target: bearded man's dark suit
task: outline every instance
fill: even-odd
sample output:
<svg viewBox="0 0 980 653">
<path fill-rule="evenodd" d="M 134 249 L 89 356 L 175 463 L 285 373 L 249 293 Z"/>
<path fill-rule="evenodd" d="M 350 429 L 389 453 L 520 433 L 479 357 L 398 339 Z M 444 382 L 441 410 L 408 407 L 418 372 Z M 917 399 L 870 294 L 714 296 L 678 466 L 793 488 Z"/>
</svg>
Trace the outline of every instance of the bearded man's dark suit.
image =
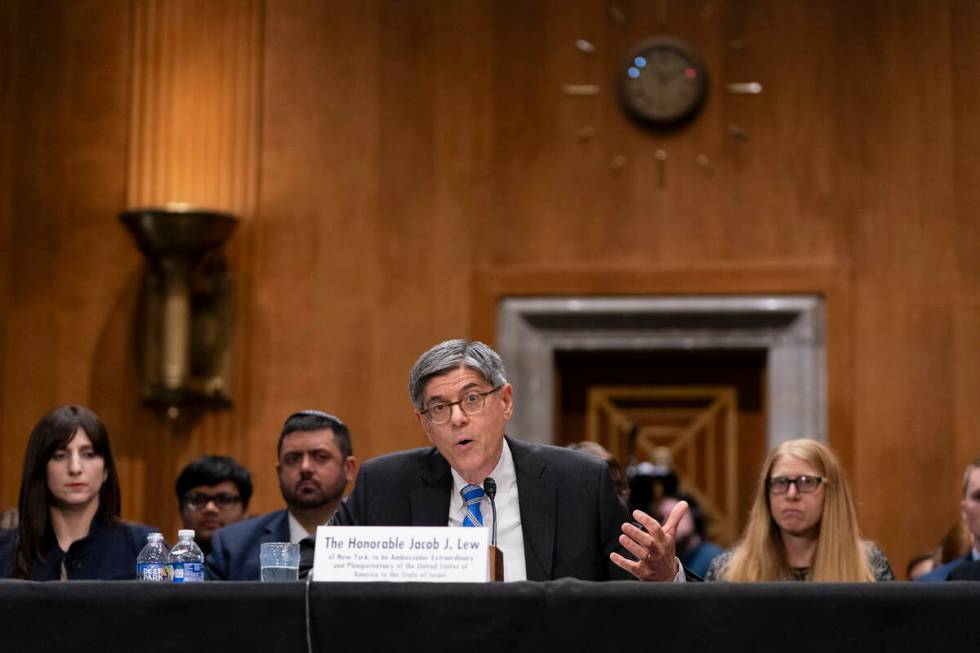
<svg viewBox="0 0 980 653">
<path fill-rule="evenodd" d="M 207 558 L 206 575 L 207 580 L 260 580 L 260 545 L 265 542 L 290 542 L 290 536 L 288 510 L 281 510 L 233 523 L 218 530 L 212 535 L 212 549 Z"/>
<path fill-rule="evenodd" d="M 507 438 L 516 472 L 527 579 L 537 581 L 571 577 L 587 580 L 633 579 L 608 559 L 612 551 L 629 556 L 618 542 L 621 526 L 627 519 L 627 512 L 618 497 L 604 462 L 581 452 L 545 445 L 532 444 Z M 340 506 L 329 525 L 396 526 L 447 526 L 453 479 L 448 462 L 435 448 L 423 448 L 381 456 L 363 464 L 358 474 L 354 491 Z"/>
</svg>

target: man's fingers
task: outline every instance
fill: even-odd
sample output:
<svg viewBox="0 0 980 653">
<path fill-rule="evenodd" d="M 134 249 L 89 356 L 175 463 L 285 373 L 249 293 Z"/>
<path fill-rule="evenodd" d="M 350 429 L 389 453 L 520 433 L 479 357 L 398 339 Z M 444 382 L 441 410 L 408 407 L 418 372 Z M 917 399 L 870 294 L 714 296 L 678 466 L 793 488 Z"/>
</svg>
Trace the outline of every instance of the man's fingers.
<svg viewBox="0 0 980 653">
<path fill-rule="evenodd" d="M 614 552 L 609 555 L 612 562 L 622 569 L 639 578 L 639 564 L 624 557 L 617 553 Z"/>
<path fill-rule="evenodd" d="M 620 535 L 619 540 L 620 544 L 628 551 L 634 555 L 638 561 L 642 562 L 646 560 L 651 553 L 649 548 L 638 542 L 626 535 Z"/>
<path fill-rule="evenodd" d="M 675 538 L 677 528 L 680 521 L 688 509 L 688 505 L 686 501 L 680 501 L 674 506 L 665 523 L 663 529 L 671 539 Z"/>
<path fill-rule="evenodd" d="M 649 531 L 645 531 L 632 524 L 627 522 L 622 525 L 622 532 L 629 537 L 644 546 L 650 547 L 655 540 Z"/>
<path fill-rule="evenodd" d="M 648 514 L 640 510 L 633 510 L 633 518 L 651 533 L 661 528 L 661 526 L 658 521 Z"/>
</svg>

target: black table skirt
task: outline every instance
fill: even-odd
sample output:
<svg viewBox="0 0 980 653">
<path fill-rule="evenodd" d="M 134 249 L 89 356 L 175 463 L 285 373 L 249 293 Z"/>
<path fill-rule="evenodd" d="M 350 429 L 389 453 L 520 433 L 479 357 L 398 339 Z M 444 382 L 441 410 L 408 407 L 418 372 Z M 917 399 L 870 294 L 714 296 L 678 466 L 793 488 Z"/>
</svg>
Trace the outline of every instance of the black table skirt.
<svg viewBox="0 0 980 653">
<path fill-rule="evenodd" d="M 721 583 L 680 585 L 628 583 L 595 583 L 567 580 L 554 582 L 475 585 L 313 583 L 309 595 L 312 649 L 318 653 L 385 650 L 530 651 L 704 651 L 776 651 L 786 653 L 845 651 L 938 653 L 980 651 L 980 583 L 887 583 L 875 585 L 775 584 L 733 585 Z M 180 586 L 117 582 L 40 583 L 0 580 L 0 651 L 207 651 L 227 653 L 307 650 L 305 584 L 215 583 Z"/>
</svg>

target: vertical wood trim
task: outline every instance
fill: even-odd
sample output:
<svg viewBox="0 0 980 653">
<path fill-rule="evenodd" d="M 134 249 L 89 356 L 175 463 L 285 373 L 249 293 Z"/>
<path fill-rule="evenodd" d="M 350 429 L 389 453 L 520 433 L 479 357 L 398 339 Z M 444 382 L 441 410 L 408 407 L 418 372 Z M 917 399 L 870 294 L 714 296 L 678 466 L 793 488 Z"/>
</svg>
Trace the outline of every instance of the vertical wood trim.
<svg viewBox="0 0 980 653">
<path fill-rule="evenodd" d="M 164 422 L 159 415 L 144 415 L 144 429 L 166 445 L 149 458 L 158 462 L 148 468 L 137 460 L 125 495 L 133 500 L 127 511 L 172 533 L 178 526 L 178 516 L 173 501 L 172 480 L 189 461 L 201 455 L 214 453 L 230 455 L 249 468 L 248 445 L 241 439 L 248 422 L 248 355 L 247 319 L 253 251 L 248 226 L 258 204 L 262 78 L 265 0 L 132 0 L 130 135 L 126 198 L 128 207 L 157 206 L 173 201 L 231 212 L 244 221 L 227 249 L 236 286 L 236 315 L 232 395 L 235 405 L 231 413 L 223 411 L 183 416 L 176 422 Z"/>
<path fill-rule="evenodd" d="M 232 212 L 241 217 L 251 216 L 257 201 L 263 1 L 259 0 L 213 0 L 203 3 L 192 0 L 137 0 L 133 5 L 133 59 L 130 154 L 126 202 L 130 206 L 159 205 L 168 202 L 184 202 Z"/>
</svg>

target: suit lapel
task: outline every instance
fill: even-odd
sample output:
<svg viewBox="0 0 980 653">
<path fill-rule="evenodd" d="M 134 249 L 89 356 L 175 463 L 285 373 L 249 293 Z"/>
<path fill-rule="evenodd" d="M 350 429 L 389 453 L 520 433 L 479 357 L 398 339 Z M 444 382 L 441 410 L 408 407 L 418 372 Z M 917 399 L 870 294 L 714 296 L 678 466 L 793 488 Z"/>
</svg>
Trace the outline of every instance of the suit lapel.
<svg viewBox="0 0 980 653">
<path fill-rule="evenodd" d="M 282 510 L 278 519 L 272 520 L 267 527 L 267 532 L 272 538 L 263 541 L 269 541 L 290 542 L 290 535 L 288 515 L 288 510 Z"/>
<path fill-rule="evenodd" d="M 552 579 L 553 557 L 556 530 L 557 486 L 541 477 L 547 467 L 531 446 L 508 438 L 516 472 L 525 554 L 526 574 L 528 580 L 540 581 Z"/>
<path fill-rule="evenodd" d="M 420 476 L 421 486 L 411 491 L 411 515 L 410 524 L 414 526 L 447 526 L 448 519 L 452 478 L 448 462 L 433 448 Z"/>
</svg>

